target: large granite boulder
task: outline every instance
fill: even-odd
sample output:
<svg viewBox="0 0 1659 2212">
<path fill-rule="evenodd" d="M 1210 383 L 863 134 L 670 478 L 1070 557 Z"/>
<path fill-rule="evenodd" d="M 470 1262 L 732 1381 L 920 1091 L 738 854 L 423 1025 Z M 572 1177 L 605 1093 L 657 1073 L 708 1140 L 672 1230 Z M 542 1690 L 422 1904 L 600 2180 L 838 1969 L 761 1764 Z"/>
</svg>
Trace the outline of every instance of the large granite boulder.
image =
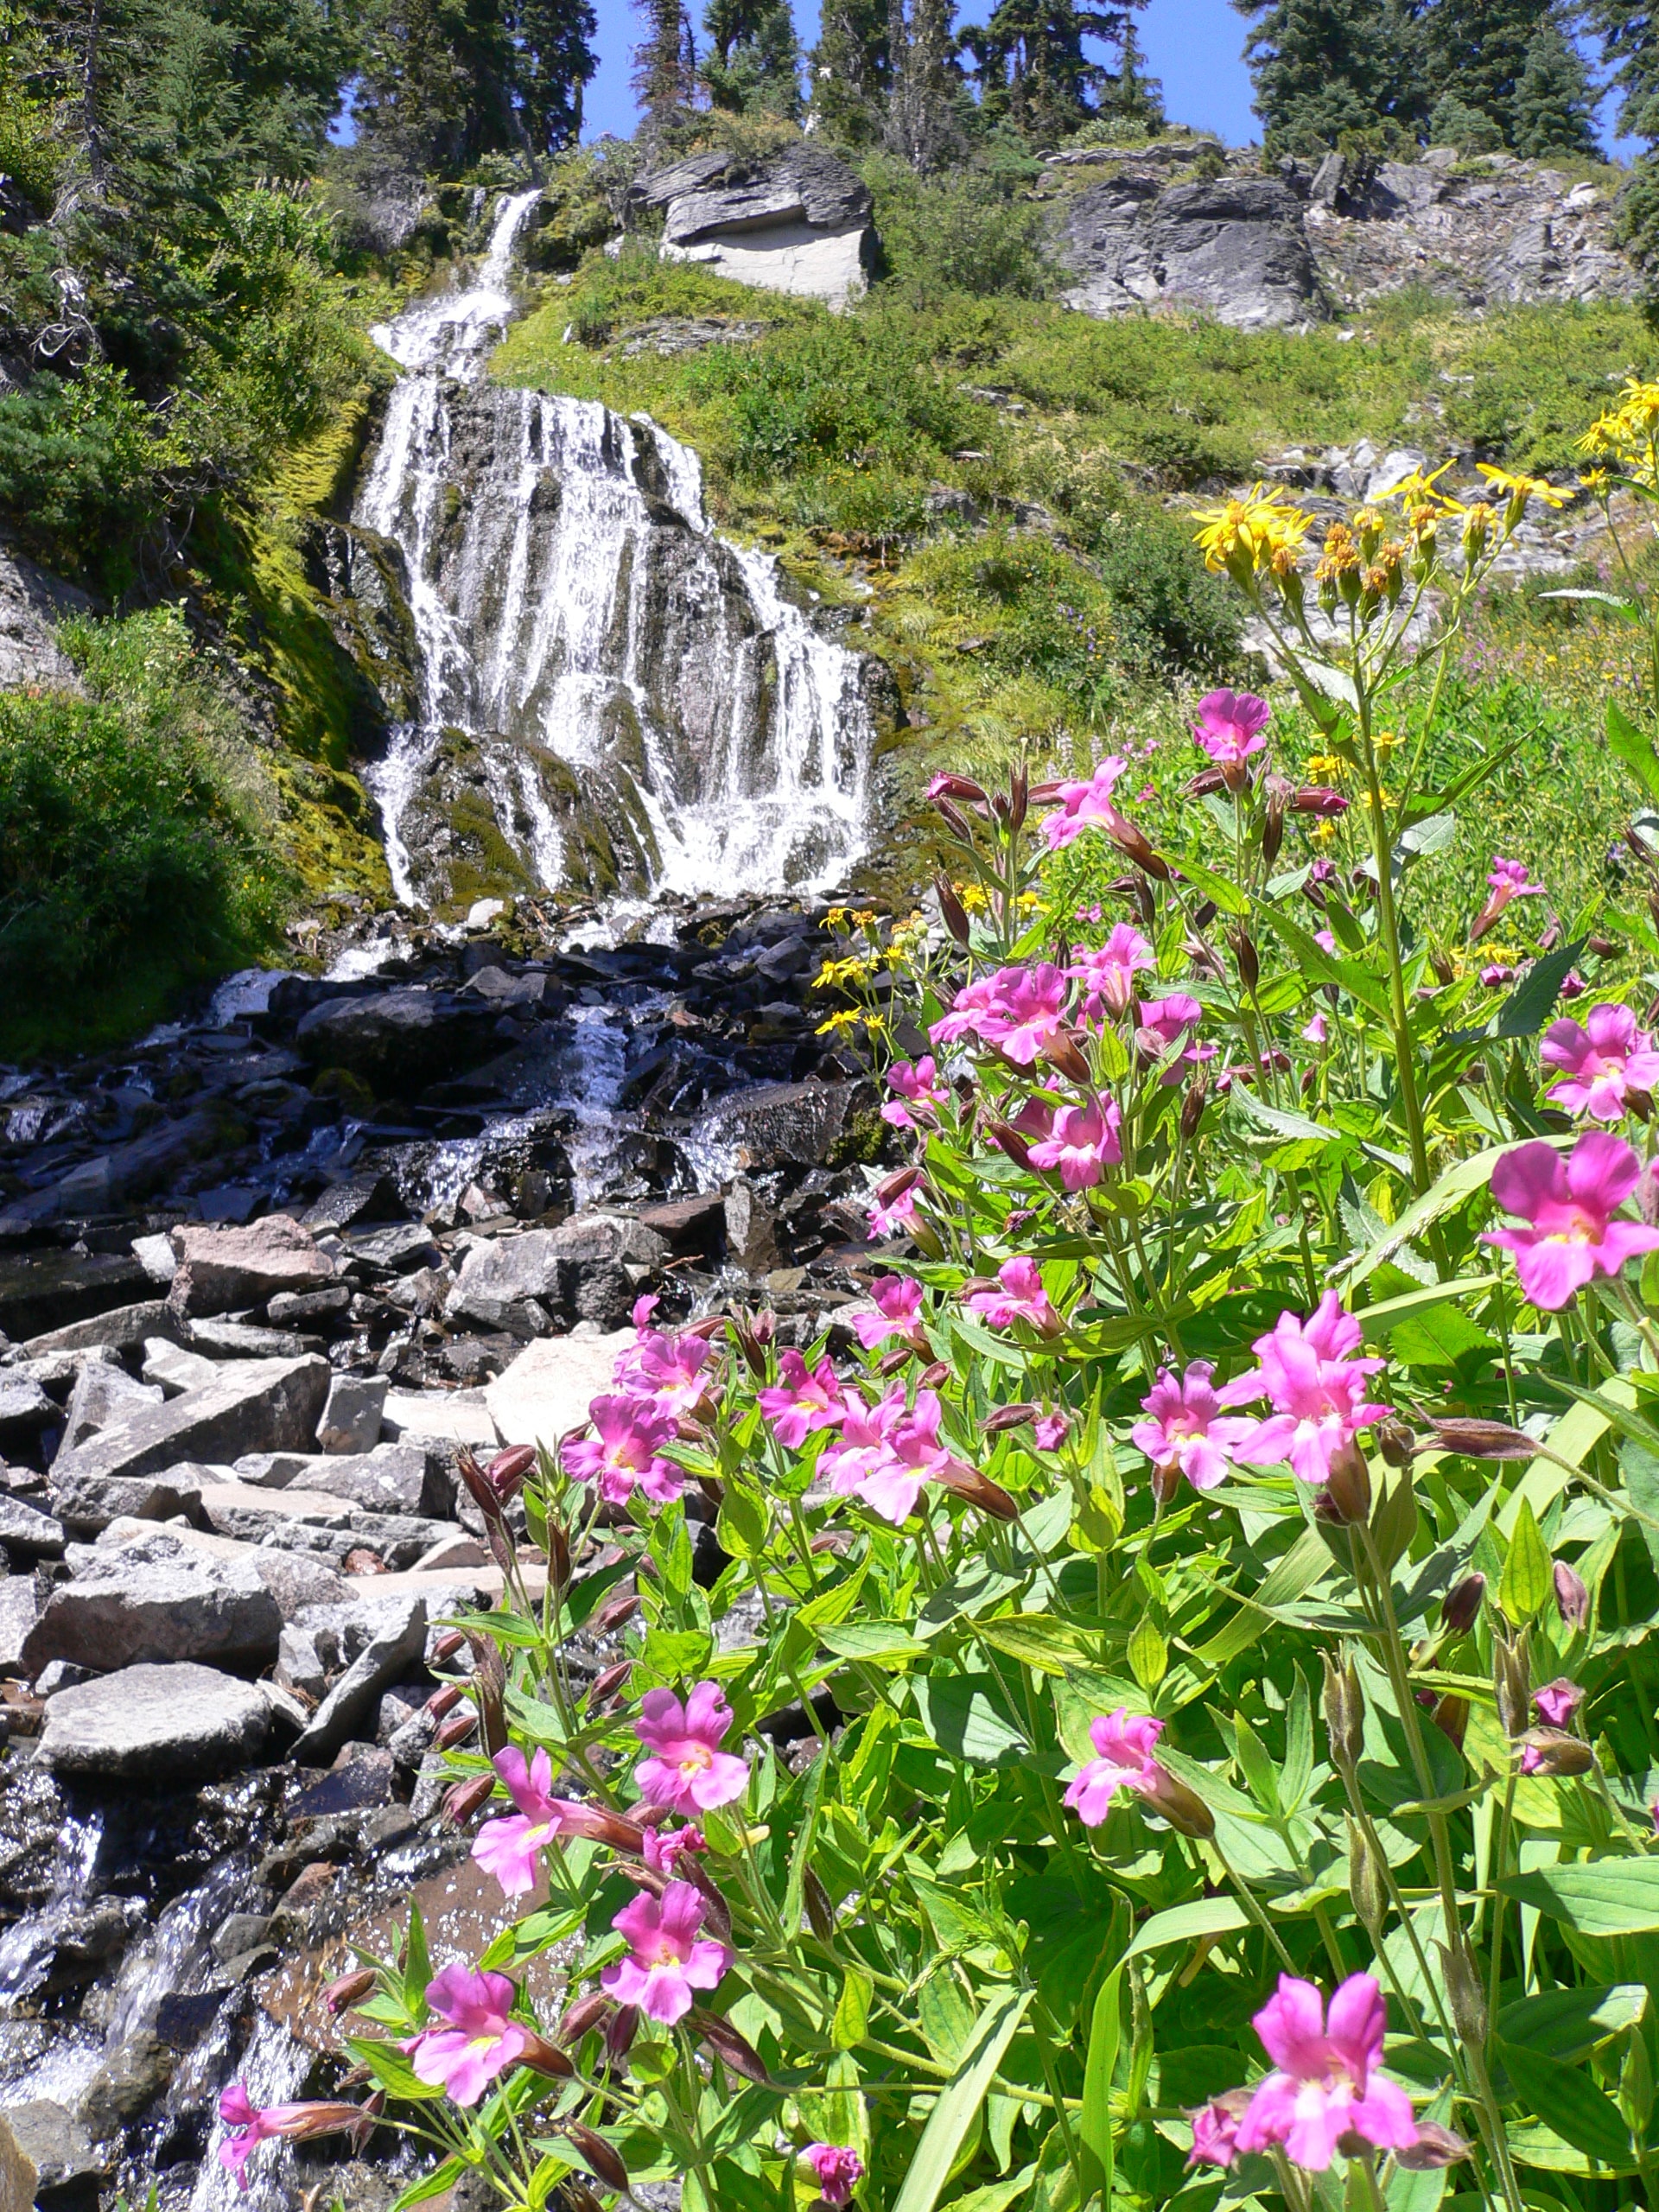
<svg viewBox="0 0 1659 2212">
<path fill-rule="evenodd" d="M 60 1773 L 135 1781 L 151 1787 L 168 1782 L 206 1779 L 245 1764 L 262 1749 L 271 1725 L 272 1702 L 258 1686 L 193 1662 L 138 1665 L 94 1681 L 60 1691 L 48 1701 L 39 1752 L 43 1763 Z"/>
<path fill-rule="evenodd" d="M 1059 252 L 1076 280 L 1065 295 L 1068 305 L 1100 317 L 1164 304 L 1205 314 L 1237 328 L 1259 328 L 1306 324 L 1319 313 L 1319 283 L 1303 221 L 1301 200 L 1287 184 L 1270 177 L 1230 175 L 1171 185 L 1153 170 L 1128 168 L 1067 196 L 1059 218 Z"/>
<path fill-rule="evenodd" d="M 823 301 L 838 308 L 864 291 L 874 251 L 871 194 L 855 172 L 828 151 L 803 142 L 760 157 L 741 157 L 721 151 L 699 154 L 647 177 L 635 188 L 640 202 L 665 211 L 662 252 L 666 258 L 699 261 L 734 281 Z"/>
</svg>

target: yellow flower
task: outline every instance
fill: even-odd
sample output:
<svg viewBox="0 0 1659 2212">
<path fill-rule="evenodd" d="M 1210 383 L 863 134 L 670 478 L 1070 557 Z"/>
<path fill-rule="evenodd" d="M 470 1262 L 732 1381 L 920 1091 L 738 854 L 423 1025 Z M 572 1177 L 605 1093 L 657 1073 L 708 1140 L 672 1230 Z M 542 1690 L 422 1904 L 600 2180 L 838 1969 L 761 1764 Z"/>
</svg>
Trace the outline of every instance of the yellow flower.
<svg viewBox="0 0 1659 2212">
<path fill-rule="evenodd" d="M 1385 752 L 1392 749 L 1398 743 L 1398 733 L 1391 728 L 1378 731 L 1374 734 L 1373 744 L 1376 750 Z"/>
<path fill-rule="evenodd" d="M 1333 754 L 1317 753 L 1308 757 L 1306 772 L 1309 780 L 1316 782 L 1341 776 L 1344 772 L 1346 765 L 1340 756 Z"/>
<path fill-rule="evenodd" d="M 1586 472 L 1579 479 L 1581 487 L 1598 498 L 1605 496 L 1611 488 L 1612 479 L 1608 470 L 1598 467 Z"/>
<path fill-rule="evenodd" d="M 1568 495 L 1544 480 L 1505 471 L 1484 463 L 1478 464 L 1480 474 L 1485 478 L 1491 491 L 1507 494 L 1511 503 L 1511 512 L 1523 507 L 1528 499 L 1535 497 L 1551 507 L 1559 508 L 1565 505 Z"/>
<path fill-rule="evenodd" d="M 1415 530 L 1422 528 L 1442 514 L 1461 512 L 1461 503 L 1440 487 L 1439 480 L 1453 465 L 1450 459 L 1427 476 L 1419 470 L 1414 470 L 1382 497 L 1388 501 L 1398 504 Z"/>
<path fill-rule="evenodd" d="M 1319 820 L 1313 825 L 1310 835 L 1313 841 L 1323 843 L 1332 841 L 1337 834 L 1337 823 L 1333 818 L 1325 817 Z"/>
<path fill-rule="evenodd" d="M 844 1033 L 865 1022 L 866 1016 L 860 1008 L 843 1008 L 832 1013 L 825 1020 L 818 1025 L 815 1033 L 820 1035 Z"/>
<path fill-rule="evenodd" d="M 1268 490 L 1258 480 L 1244 498 L 1230 501 L 1221 507 L 1194 511 L 1193 520 L 1202 525 L 1196 537 L 1211 571 L 1248 575 L 1270 567 L 1275 552 L 1284 548 L 1293 555 L 1299 550 L 1313 518 L 1287 503 L 1289 494 L 1281 486 Z"/>
<path fill-rule="evenodd" d="M 970 915 L 986 909 L 988 905 L 987 894 L 980 884 L 976 881 L 957 883 L 953 886 L 959 901 L 964 911 Z"/>
</svg>

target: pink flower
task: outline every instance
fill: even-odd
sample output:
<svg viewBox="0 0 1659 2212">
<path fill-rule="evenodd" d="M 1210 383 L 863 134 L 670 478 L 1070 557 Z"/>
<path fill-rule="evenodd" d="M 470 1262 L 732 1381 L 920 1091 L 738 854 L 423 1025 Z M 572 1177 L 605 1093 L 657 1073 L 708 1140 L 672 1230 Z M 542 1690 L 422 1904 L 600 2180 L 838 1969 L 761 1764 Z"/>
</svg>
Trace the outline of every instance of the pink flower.
<svg viewBox="0 0 1659 2212">
<path fill-rule="evenodd" d="M 741 1797 L 748 1781 L 747 1760 L 718 1750 L 734 1719 L 720 1686 L 707 1681 L 698 1683 L 684 1703 L 666 1688 L 649 1691 L 643 1699 L 640 1716 L 633 1724 L 635 1735 L 652 1753 L 636 1768 L 633 1779 L 642 1798 L 688 1819 Z"/>
<path fill-rule="evenodd" d="M 1104 1169 L 1121 1163 L 1121 1114 L 1115 1100 L 1093 1098 L 1084 1106 L 1063 1106 L 1054 1112 L 1050 1135 L 1031 1147 L 1029 1156 L 1033 1166 L 1046 1171 L 1058 1170 L 1063 1187 L 1074 1192 L 1096 1185 L 1103 1179 Z"/>
<path fill-rule="evenodd" d="M 881 1118 L 891 1126 L 912 1128 L 937 1120 L 937 1109 L 949 1100 L 949 1090 L 938 1081 L 935 1059 L 925 1054 L 914 1064 L 898 1061 L 887 1071 L 887 1082 L 899 1096 L 880 1108 Z"/>
<path fill-rule="evenodd" d="M 1177 1051 L 1191 1030 L 1197 1028 L 1204 1011 L 1199 1002 L 1189 995 L 1178 993 L 1142 1003 L 1138 1012 L 1137 1045 L 1148 1059 L 1161 1060 Z M 1214 1046 L 1192 1046 L 1164 1071 L 1160 1081 L 1166 1086 L 1180 1082 L 1183 1065 L 1215 1056 Z"/>
<path fill-rule="evenodd" d="M 1565 1728 L 1583 1701 L 1585 1693 L 1582 1688 L 1567 1678 L 1560 1676 L 1534 1692 L 1533 1701 L 1542 1720 L 1555 1728 Z"/>
<path fill-rule="evenodd" d="M 1066 982 L 1065 972 L 1050 962 L 1028 969 L 1008 966 L 958 992 L 950 1012 L 931 1027 L 930 1036 L 936 1045 L 970 1033 L 997 1047 L 1007 1059 L 1020 1066 L 1029 1066 L 1036 1059 L 1044 1043 L 1062 1027 Z"/>
<path fill-rule="evenodd" d="M 1408 2094 L 1378 2072 L 1386 2029 L 1385 2008 L 1377 1981 L 1361 1973 L 1345 1980 L 1332 1997 L 1327 2022 L 1318 1986 L 1281 1974 L 1276 1995 L 1255 2016 L 1254 2026 L 1275 2068 L 1257 2085 L 1235 2139 L 1237 2152 L 1249 2154 L 1281 2144 L 1294 2164 L 1321 2172 L 1331 2165 L 1345 2138 L 1354 2137 L 1379 2149 L 1407 2150 L 1416 2143 L 1417 2131 Z"/>
<path fill-rule="evenodd" d="M 1314 942 L 1329 956 L 1335 957 L 1338 950 L 1337 940 L 1332 931 L 1327 928 L 1314 931 Z"/>
<path fill-rule="evenodd" d="M 244 2082 L 234 2082 L 220 2094 L 219 2113 L 227 2133 L 219 2152 L 219 2163 L 234 2176 L 240 2189 L 245 2192 L 251 2184 L 246 2165 L 259 2142 L 279 2134 L 283 2107 L 260 2108 L 254 2107 Z"/>
<path fill-rule="evenodd" d="M 1090 1724 L 1090 1736 L 1097 1756 L 1084 1764 L 1065 1793 L 1064 1802 L 1077 1812 L 1085 1826 L 1094 1827 L 1104 1821 L 1118 1790 L 1126 1788 L 1141 1795 L 1156 1788 L 1160 1770 L 1153 1754 L 1165 1723 L 1150 1716 L 1131 1716 L 1124 1706 L 1108 1715 L 1097 1717 Z"/>
<path fill-rule="evenodd" d="M 1562 978 L 1559 989 L 1560 998 L 1571 1001 L 1584 995 L 1587 986 L 1576 969 L 1573 969 Z"/>
<path fill-rule="evenodd" d="M 1064 1443 L 1068 1433 L 1069 1426 L 1065 1414 L 1059 1413 L 1039 1415 L 1033 1424 L 1033 1440 L 1038 1451 L 1057 1452 Z"/>
<path fill-rule="evenodd" d="M 601 1497 L 611 1504 L 625 1503 L 637 1484 L 653 1503 L 663 1503 L 679 1497 L 683 1486 L 683 1471 L 659 1455 L 659 1447 L 673 1440 L 677 1430 L 673 1417 L 650 1401 L 632 1396 L 604 1395 L 592 1401 L 588 1414 L 598 1438 L 571 1438 L 564 1443 L 562 1458 L 565 1470 L 575 1480 L 596 1483 Z"/>
<path fill-rule="evenodd" d="M 928 1348 L 919 1324 L 924 1296 L 922 1285 L 914 1279 L 887 1274 L 874 1280 L 870 1293 L 878 1312 L 854 1315 L 853 1326 L 860 1344 L 867 1351 L 874 1350 L 894 1335 L 903 1338 L 915 1348 L 925 1351 Z"/>
<path fill-rule="evenodd" d="M 1505 1211 L 1525 1220 L 1529 1227 L 1488 1231 L 1482 1240 L 1513 1251 L 1522 1290 L 1533 1305 L 1545 1310 L 1560 1310 L 1596 1275 L 1617 1277 L 1629 1258 L 1659 1247 L 1659 1230 L 1611 1217 L 1640 1178 L 1642 1166 L 1631 1147 L 1609 1132 L 1596 1129 L 1581 1135 L 1567 1161 L 1542 1141 L 1524 1145 L 1500 1158 L 1491 1176 L 1492 1196 Z"/>
<path fill-rule="evenodd" d="M 809 1371 L 800 1351 L 787 1348 L 779 1357 L 780 1383 L 759 1391 L 758 1403 L 779 1442 L 788 1448 L 798 1447 L 810 1433 L 839 1425 L 843 1412 L 839 1386 L 829 1358 L 822 1359 L 816 1369 Z"/>
<path fill-rule="evenodd" d="M 1270 718 L 1271 709 L 1265 701 L 1253 694 L 1219 689 L 1199 701 L 1193 737 L 1210 758 L 1224 766 L 1240 767 L 1249 756 L 1264 749 L 1267 742 L 1262 733 Z"/>
<path fill-rule="evenodd" d="M 1479 970 L 1479 980 L 1484 988 L 1492 989 L 1501 988 L 1513 981 L 1516 972 L 1513 967 L 1501 963 L 1491 963 Z"/>
<path fill-rule="evenodd" d="M 707 1371 L 715 1355 L 707 1339 L 690 1332 L 674 1334 L 641 1327 L 636 1343 L 619 1356 L 614 1364 L 614 1378 L 626 1395 L 645 1401 L 675 1420 L 691 1415 L 707 1404 L 713 1376 Z"/>
<path fill-rule="evenodd" d="M 919 1191 L 918 1185 L 909 1185 L 886 1201 L 877 1198 L 872 1204 L 868 1216 L 868 1239 L 874 1241 L 914 1232 L 918 1225 L 917 1205 Z"/>
<path fill-rule="evenodd" d="M 1222 1399 L 1211 1384 L 1212 1363 L 1198 1361 L 1190 1363 L 1179 1382 L 1167 1370 L 1160 1368 L 1153 1389 L 1141 1404 L 1148 1418 L 1132 1428 L 1132 1440 L 1160 1471 L 1176 1469 L 1199 1491 L 1218 1485 L 1225 1475 L 1233 1446 L 1256 1426 L 1248 1419 L 1221 1417 Z"/>
<path fill-rule="evenodd" d="M 818 1471 L 837 1495 L 848 1495 L 858 1491 L 866 1479 L 889 1458 L 887 1440 L 895 1426 L 906 1414 L 905 1385 L 897 1383 L 874 1406 L 853 1392 L 845 1400 L 845 1415 L 837 1442 L 822 1454 Z"/>
<path fill-rule="evenodd" d="M 1562 1070 L 1562 1078 L 1552 1084 L 1546 1096 L 1571 1111 L 1585 1113 L 1597 1121 L 1613 1122 L 1623 1119 L 1630 1093 L 1649 1094 L 1659 1083 L 1659 1052 L 1654 1050 L 1652 1039 L 1637 1030 L 1633 1013 L 1624 1005 L 1602 1004 L 1589 1010 L 1586 1027 L 1570 1018 L 1559 1019 L 1547 1030 L 1541 1051 L 1545 1065 Z"/>
<path fill-rule="evenodd" d="M 1063 1333 L 1065 1324 L 1047 1298 L 1037 1262 L 1029 1257 L 1014 1257 L 1003 1263 L 998 1272 L 998 1289 L 978 1290 L 963 1300 L 969 1311 L 983 1319 L 989 1328 L 1000 1330 L 1012 1327 L 1016 1320 L 1024 1320 L 1046 1336 Z"/>
<path fill-rule="evenodd" d="M 1128 764 L 1122 757 L 1112 754 L 1097 763 L 1088 780 L 1061 782 L 1056 792 L 1060 810 L 1046 817 L 1044 834 L 1050 849 L 1058 849 L 1070 843 L 1090 823 L 1109 823 L 1116 817 L 1116 810 L 1110 804 L 1110 793 Z"/>
<path fill-rule="evenodd" d="M 1248 2106 L 1248 2092 L 1230 2091 L 1190 2114 L 1193 2140 L 1186 2164 L 1211 2164 L 1224 2168 L 1230 2167 L 1236 2154 L 1236 2135 L 1243 2111 Z"/>
<path fill-rule="evenodd" d="M 802 2155 L 813 2171 L 819 2189 L 821 2202 L 835 2207 L 843 2207 L 850 2202 L 854 2189 L 865 2172 L 863 2162 L 852 2149 L 815 2142 L 806 2146 Z"/>
<path fill-rule="evenodd" d="M 493 1764 L 518 1810 L 516 1815 L 493 1820 L 481 1827 L 473 1847 L 473 1859 L 496 1879 L 507 1897 L 524 1895 L 535 1889 L 538 1875 L 538 1853 L 546 1842 L 562 1833 L 569 1802 L 551 1796 L 552 1773 L 549 1752 L 538 1748 L 528 1768 L 522 1751 L 511 1745 L 496 1753 Z"/>
<path fill-rule="evenodd" d="M 629 1955 L 604 1970 L 601 1986 L 620 2005 L 637 2005 L 647 2017 L 668 2026 L 676 2023 L 692 2007 L 694 1991 L 713 1990 L 730 1967 L 733 1954 L 722 1944 L 699 1936 L 707 1907 L 703 1897 L 692 1884 L 673 1880 L 659 1899 L 642 1893 L 616 1915 L 611 1925 L 629 1941 Z"/>
<path fill-rule="evenodd" d="M 1491 888 L 1488 899 L 1471 928 L 1471 943 L 1478 941 L 1494 924 L 1514 898 L 1543 896 L 1544 886 L 1531 881 L 1527 864 L 1496 855 L 1487 881 Z"/>
<path fill-rule="evenodd" d="M 530 2031 L 509 2017 L 515 1986 L 506 1976 L 454 1964 L 445 1968 L 426 1986 L 427 2005 L 449 2026 L 428 2030 L 400 2045 L 412 2058 L 413 2070 L 421 2081 L 443 2088 L 454 2103 L 467 2107 L 480 2101 L 491 2082 L 518 2060 L 531 2044 Z"/>
<path fill-rule="evenodd" d="M 823 1468 L 831 1488 L 839 1495 L 856 1494 L 878 1515 L 897 1527 L 908 1517 L 925 1482 L 942 1479 L 958 1470 L 968 1473 L 938 1440 L 943 1408 L 936 1392 L 919 1391 L 913 1407 L 906 1409 L 901 1388 L 897 1386 L 874 1408 L 849 1402 L 841 1449 L 825 1455 Z"/>
<path fill-rule="evenodd" d="M 1350 1357 L 1363 1339 L 1359 1324 L 1341 1309 L 1334 1292 L 1327 1292 L 1306 1325 L 1292 1313 L 1282 1313 L 1273 1332 L 1254 1341 L 1261 1367 L 1226 1385 L 1219 1394 L 1220 1403 L 1235 1406 L 1267 1395 L 1275 1410 L 1232 1445 L 1234 1459 L 1253 1466 L 1287 1463 L 1300 1480 L 1320 1486 L 1329 1480 L 1332 1457 L 1357 1431 L 1388 1415 L 1392 1408 L 1365 1400 L 1366 1377 L 1382 1368 L 1382 1359 Z"/>
<path fill-rule="evenodd" d="M 1300 1033 L 1304 1040 L 1321 1046 L 1327 1041 L 1328 1031 L 1325 1014 L 1317 1011 L 1301 1030 Z"/>
<path fill-rule="evenodd" d="M 1156 972 L 1156 961 L 1152 946 L 1141 933 L 1127 924 L 1120 923 L 1114 926 L 1103 947 L 1074 946 L 1073 959 L 1077 964 L 1066 971 L 1069 978 L 1084 984 L 1082 1013 L 1085 1020 L 1121 1019 L 1133 1001 L 1135 975 L 1143 971 Z"/>
<path fill-rule="evenodd" d="M 678 1859 L 686 1854 L 697 1855 L 706 1853 L 708 1847 L 701 1830 L 693 1824 L 680 1829 L 665 1833 L 655 1827 L 645 1829 L 642 1856 L 646 1867 L 666 1877 L 672 1875 Z"/>
</svg>

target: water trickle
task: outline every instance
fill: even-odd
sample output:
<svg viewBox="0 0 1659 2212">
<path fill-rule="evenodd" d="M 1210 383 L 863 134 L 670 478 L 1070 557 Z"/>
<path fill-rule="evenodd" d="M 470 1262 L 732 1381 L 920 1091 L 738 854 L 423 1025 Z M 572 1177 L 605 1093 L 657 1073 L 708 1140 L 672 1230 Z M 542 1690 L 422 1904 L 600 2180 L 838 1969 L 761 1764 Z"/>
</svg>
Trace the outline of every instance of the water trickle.
<svg viewBox="0 0 1659 2212">
<path fill-rule="evenodd" d="M 66 1815 L 59 1839 L 58 1870 L 52 1893 L 43 1906 L 22 1918 L 0 1936 L 0 2017 L 6 2017 L 42 1982 L 50 1970 L 60 1938 L 92 1897 L 105 1830 L 105 1815 L 100 1808 Z"/>
<path fill-rule="evenodd" d="M 606 846 L 616 876 L 635 892 L 697 894 L 814 889 L 839 880 L 862 850 L 874 728 L 855 655 L 822 633 L 785 595 L 772 557 L 724 541 L 708 524 L 697 457 L 645 416 L 625 420 L 595 402 L 494 387 L 482 381 L 486 351 L 512 314 L 509 279 L 514 241 L 536 196 L 505 200 L 474 287 L 420 303 L 375 334 L 407 371 L 392 390 L 378 452 L 358 499 L 355 522 L 397 544 L 404 558 L 423 692 L 419 719 L 393 731 L 385 755 L 365 772 L 381 807 L 390 871 L 400 900 L 418 905 L 429 869 L 424 795 L 448 731 L 466 739 L 496 824 L 531 878 L 550 888 L 582 873 L 589 844 Z"/>
</svg>

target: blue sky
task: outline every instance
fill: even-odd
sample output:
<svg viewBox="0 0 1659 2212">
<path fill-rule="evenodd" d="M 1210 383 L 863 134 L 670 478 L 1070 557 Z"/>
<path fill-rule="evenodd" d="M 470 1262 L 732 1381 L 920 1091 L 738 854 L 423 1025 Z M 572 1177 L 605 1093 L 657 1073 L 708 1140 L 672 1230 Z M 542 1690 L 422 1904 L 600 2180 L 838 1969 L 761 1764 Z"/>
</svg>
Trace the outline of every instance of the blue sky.
<svg viewBox="0 0 1659 2212">
<path fill-rule="evenodd" d="M 1139 24 L 1151 74 L 1162 80 L 1166 106 L 1173 121 L 1214 130 L 1230 144 L 1248 143 L 1259 137 L 1259 126 L 1251 112 L 1249 78 L 1241 56 L 1247 24 L 1227 0 L 1150 0 Z M 629 87 L 629 49 L 639 35 L 639 21 L 628 0 L 596 0 L 600 70 L 588 90 L 584 135 L 594 137 L 607 130 L 627 136 L 633 130 L 633 101 Z M 793 0 L 795 16 L 804 46 L 817 38 L 818 0 Z M 959 0 L 960 20 L 984 19 L 995 0 Z M 1602 128 L 1611 128 L 1611 101 L 1604 105 Z M 692 0 L 694 18 L 701 27 L 702 0 Z M 1626 155 L 1636 150 L 1633 144 L 1620 144 L 1615 150 Z"/>
</svg>

